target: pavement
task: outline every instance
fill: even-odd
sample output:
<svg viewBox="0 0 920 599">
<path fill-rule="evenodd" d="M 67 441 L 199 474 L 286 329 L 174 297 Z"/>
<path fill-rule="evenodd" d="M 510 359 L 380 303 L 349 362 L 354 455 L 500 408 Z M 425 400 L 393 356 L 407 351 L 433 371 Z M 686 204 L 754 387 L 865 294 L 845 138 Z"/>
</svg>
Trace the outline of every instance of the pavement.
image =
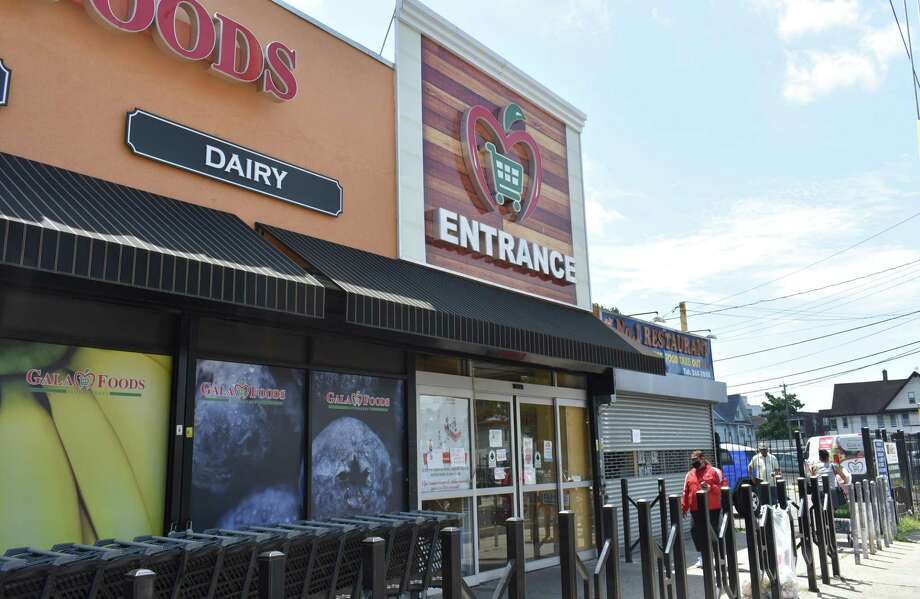
<svg viewBox="0 0 920 599">
<path fill-rule="evenodd" d="M 809 592 L 804 564 L 800 558 L 797 564 L 797 577 L 800 598 L 849 599 L 917 599 L 920 595 L 920 535 L 908 542 L 896 542 L 856 566 L 851 549 L 840 547 L 840 578 L 831 578 L 831 585 L 821 584 L 820 571 L 817 566 L 817 550 L 815 554 L 819 592 Z M 556 599 L 560 597 L 560 571 L 558 567 L 552 567 L 527 573 L 526 599 Z M 621 563 L 622 599 L 642 599 L 642 577 L 637 553 L 632 564 Z M 691 567 L 688 571 L 688 586 L 690 599 L 704 599 L 702 570 Z M 739 571 L 742 581 L 748 576 L 747 559 L 743 532 L 738 535 L 739 559 Z M 477 599 L 490 599 L 497 582 L 489 582 L 474 588 Z M 687 561 L 693 563 L 697 555 L 691 544 L 686 547 Z M 585 563 L 592 572 L 594 561 Z"/>
</svg>

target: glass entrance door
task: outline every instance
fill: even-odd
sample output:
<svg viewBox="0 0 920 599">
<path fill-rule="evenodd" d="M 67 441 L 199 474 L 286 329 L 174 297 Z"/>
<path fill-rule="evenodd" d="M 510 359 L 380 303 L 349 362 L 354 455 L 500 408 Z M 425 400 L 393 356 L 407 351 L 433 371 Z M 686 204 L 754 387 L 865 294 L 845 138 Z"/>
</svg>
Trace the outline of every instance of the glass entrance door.
<svg viewBox="0 0 920 599">
<path fill-rule="evenodd" d="M 520 476 L 518 489 L 521 516 L 524 520 L 525 557 L 529 562 L 558 557 L 557 514 L 560 508 L 557 468 L 558 464 L 557 453 L 556 419 L 552 399 L 536 399 L 517 397 Z"/>
</svg>

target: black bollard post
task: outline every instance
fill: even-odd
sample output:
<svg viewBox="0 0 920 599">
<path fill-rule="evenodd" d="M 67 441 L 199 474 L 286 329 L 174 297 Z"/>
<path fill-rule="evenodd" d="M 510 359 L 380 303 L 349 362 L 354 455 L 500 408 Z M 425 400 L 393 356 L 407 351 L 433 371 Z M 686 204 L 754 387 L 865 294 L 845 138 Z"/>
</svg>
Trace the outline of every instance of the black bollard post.
<svg viewBox="0 0 920 599">
<path fill-rule="evenodd" d="M 827 533 L 825 541 L 827 546 L 827 550 L 831 560 L 832 572 L 835 577 L 840 577 L 840 568 L 836 540 L 836 529 L 834 517 L 835 508 L 832 498 L 829 480 L 829 476 L 825 474 L 822 477 L 821 483 L 823 492 L 827 498 L 827 508 L 825 516 L 827 524 Z"/>
<path fill-rule="evenodd" d="M 524 543 L 524 522 L 522 518 L 507 518 L 506 523 L 506 537 L 508 560 L 513 568 L 508 587 L 508 599 L 524 599 L 526 594 L 526 581 L 524 565 L 525 560 Z"/>
<path fill-rule="evenodd" d="M 575 513 L 569 509 L 558 512 L 560 562 L 561 576 L 561 599 L 577 599 L 578 591 L 578 574 L 576 562 L 577 558 L 575 546 Z"/>
<path fill-rule="evenodd" d="M 803 442 L 801 431 L 795 431 L 795 442 L 797 459 L 798 469 L 798 474 L 801 478 L 805 476 L 805 457 L 803 451 Z"/>
<path fill-rule="evenodd" d="M 863 427 L 861 432 L 862 436 L 864 452 L 867 468 L 867 477 L 869 480 L 873 480 L 878 476 L 874 445 L 869 427 Z"/>
<path fill-rule="evenodd" d="M 756 486 L 756 491 L 758 495 L 759 500 L 759 504 L 761 508 L 768 505 L 771 505 L 770 488 L 770 484 L 766 481 L 762 481 Z"/>
<path fill-rule="evenodd" d="M 610 553 L 606 562 L 604 574 L 606 590 L 606 599 L 621 599 L 622 595 L 621 583 L 618 569 L 619 559 L 619 555 L 617 511 L 616 507 L 608 504 L 603 506 L 602 511 L 603 530 L 610 542 Z M 601 599 L 599 590 L 596 598 Z"/>
<path fill-rule="evenodd" d="M 726 554 L 727 570 L 727 575 L 729 587 L 735 597 L 740 597 L 740 591 L 736 541 L 733 523 L 733 506 L 731 490 L 727 488 L 721 488 L 721 506 L 723 518 L 727 517 L 724 545 Z"/>
<path fill-rule="evenodd" d="M 778 576 L 778 564 L 776 548 L 775 530 L 773 524 L 773 506 L 767 506 L 765 513 L 765 535 L 766 553 L 768 564 L 766 565 L 773 577 L 771 581 L 771 599 L 781 599 L 781 585 Z"/>
<path fill-rule="evenodd" d="M 903 430 L 899 430 L 896 434 L 895 441 L 899 467 L 904 483 L 906 506 L 908 511 L 912 510 L 914 505 L 913 496 L 913 474 L 905 439 L 905 434 Z"/>
<path fill-rule="evenodd" d="M 688 599 L 687 564 L 683 539 L 681 501 L 680 495 L 671 495 L 668 500 L 671 525 L 676 526 L 674 551 L 674 584 L 676 599 Z"/>
<path fill-rule="evenodd" d="M 695 495 L 696 511 L 693 515 L 694 519 L 694 525 L 697 529 L 697 535 L 700 540 L 704 587 L 704 599 L 717 599 L 715 579 L 715 565 L 718 557 L 713 555 L 713 545 L 709 518 L 708 497 L 708 491 L 699 490 Z"/>
<path fill-rule="evenodd" d="M 787 509 L 788 496 L 787 495 L 787 487 L 786 482 L 783 478 L 779 478 L 776 483 L 777 485 L 777 503 L 783 510 Z"/>
<path fill-rule="evenodd" d="M 659 510 L 660 530 L 661 534 L 662 544 L 666 543 L 669 535 L 670 528 L 668 520 L 668 499 L 666 491 L 666 484 L 663 478 L 657 479 L 658 489 L 658 497 L 657 501 Z M 669 554 L 665 554 L 663 558 L 665 571 L 669 577 L 672 571 L 671 558 Z M 674 599 L 672 591 L 668 587 L 666 597 L 669 599 Z M 665 592 L 662 590 L 662 599 L 665 599 Z"/>
<path fill-rule="evenodd" d="M 142 568 L 129 571 L 125 575 L 127 578 L 125 599 L 154 599 L 154 585 L 156 574 L 152 570 Z"/>
<path fill-rule="evenodd" d="M 744 515 L 746 541 L 749 564 L 749 568 L 751 584 L 752 599 L 761 599 L 760 583 L 761 579 L 760 560 L 760 553 L 758 545 L 759 538 L 757 528 L 757 516 L 754 512 L 753 505 L 753 488 L 749 485 L 744 483 L 741 487 L 742 510 Z"/>
<path fill-rule="evenodd" d="M 819 592 L 816 577 L 812 545 L 812 530 L 809 512 L 809 498 L 806 485 L 806 478 L 800 477 L 797 482 L 798 486 L 800 502 L 800 516 L 801 546 L 803 558 L 805 562 L 808 582 L 810 592 Z"/>
<path fill-rule="evenodd" d="M 652 532 L 649 503 L 645 499 L 637 501 L 639 532 L 639 542 L 642 579 L 643 599 L 659 599 L 656 584 L 657 577 L 656 566 L 656 559 L 654 553 L 654 540 Z"/>
<path fill-rule="evenodd" d="M 446 527 L 439 532 L 442 557 L 442 599 L 463 599 L 461 592 L 461 556 L 460 529 L 455 527 Z"/>
<path fill-rule="evenodd" d="M 362 585 L 365 595 L 369 595 L 369 599 L 385 599 L 386 589 L 385 577 L 386 571 L 385 540 L 379 537 L 371 537 L 363 539 L 362 550 Z M 282 587 L 279 583 L 278 595 L 264 596 L 260 595 L 260 599 L 282 599 Z M 282 569 L 283 573 L 283 553 L 282 555 Z M 283 582 L 283 574 L 281 579 Z"/>
<path fill-rule="evenodd" d="M 827 564 L 827 552 L 825 542 L 826 525 L 824 520 L 823 509 L 823 499 L 817 477 L 813 476 L 810 479 L 811 498 L 814 530 L 818 551 L 818 557 L 822 583 L 825 584 L 830 584 L 830 577 Z"/>
<path fill-rule="evenodd" d="M 258 565 L 259 578 L 258 595 L 259 599 L 284 599 L 284 589 L 285 567 L 286 558 L 285 554 L 279 551 L 269 551 L 258 555 Z M 377 599 L 378 595 L 374 595 L 371 599 Z M 363 566 L 367 566 L 366 560 Z"/>
<path fill-rule="evenodd" d="M 632 563 L 632 549 L 631 540 L 630 517 L 628 482 L 625 478 L 621 480 L 621 501 L 623 525 L 624 553 L 625 563 Z"/>
</svg>

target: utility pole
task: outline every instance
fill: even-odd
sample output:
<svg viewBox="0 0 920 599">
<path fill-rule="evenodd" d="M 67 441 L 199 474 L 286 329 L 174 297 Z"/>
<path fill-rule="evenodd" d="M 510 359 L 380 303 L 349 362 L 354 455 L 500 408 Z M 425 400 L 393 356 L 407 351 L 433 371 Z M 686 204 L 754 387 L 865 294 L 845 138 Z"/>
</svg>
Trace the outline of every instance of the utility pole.
<svg viewBox="0 0 920 599">
<path fill-rule="evenodd" d="M 679 302 L 680 326 L 682 332 L 686 332 L 689 330 L 687 318 L 686 302 Z"/>
<path fill-rule="evenodd" d="M 783 382 L 782 387 L 783 399 L 786 404 L 786 414 L 788 438 L 792 440 L 792 430 L 791 421 L 790 404 L 787 398 L 787 385 Z"/>
</svg>

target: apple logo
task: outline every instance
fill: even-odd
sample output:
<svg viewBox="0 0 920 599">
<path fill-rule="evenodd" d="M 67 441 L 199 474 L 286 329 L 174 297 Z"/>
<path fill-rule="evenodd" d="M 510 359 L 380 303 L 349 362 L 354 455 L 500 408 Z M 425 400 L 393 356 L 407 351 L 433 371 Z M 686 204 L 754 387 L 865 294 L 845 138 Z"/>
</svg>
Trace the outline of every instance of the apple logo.
<svg viewBox="0 0 920 599">
<path fill-rule="evenodd" d="M 510 206 L 510 220 L 522 222 L 533 213 L 537 205 L 541 189 L 543 170 L 540 149 L 533 137 L 524 130 L 513 130 L 512 125 L 519 121 L 526 121 L 526 116 L 519 105 L 512 103 L 501 109 L 497 119 L 488 108 L 481 105 L 472 106 L 463 113 L 460 125 L 461 144 L 465 161 L 476 193 L 477 207 L 487 212 L 497 210 L 499 206 Z M 477 139 L 477 128 L 479 124 L 485 126 L 493 141 L 488 141 L 483 145 L 490 158 L 490 171 L 492 175 L 492 189 L 487 183 Z M 513 158 L 512 148 L 520 146 L 529 157 L 529 167 L 526 174 L 530 182 L 529 189 L 524 189 L 524 167 Z"/>
</svg>

